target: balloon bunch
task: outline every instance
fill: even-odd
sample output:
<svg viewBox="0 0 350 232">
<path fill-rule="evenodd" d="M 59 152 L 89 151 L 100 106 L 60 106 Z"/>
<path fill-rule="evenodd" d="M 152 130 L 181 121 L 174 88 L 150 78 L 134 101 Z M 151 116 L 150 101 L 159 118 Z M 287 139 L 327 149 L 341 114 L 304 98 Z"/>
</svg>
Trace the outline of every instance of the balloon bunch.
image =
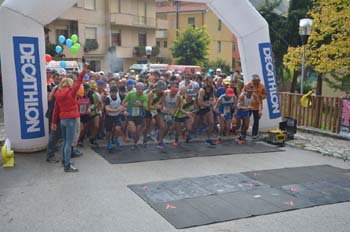
<svg viewBox="0 0 350 232">
<path fill-rule="evenodd" d="M 66 39 L 65 36 L 61 35 L 58 37 L 58 41 L 61 45 L 57 45 L 55 49 L 56 53 L 59 54 L 63 51 L 62 45 L 63 47 L 64 43 L 70 50 L 71 54 L 77 54 L 81 47 L 80 43 L 78 43 L 78 36 L 75 34 L 74 33 L 71 37 L 71 38 Z"/>
</svg>

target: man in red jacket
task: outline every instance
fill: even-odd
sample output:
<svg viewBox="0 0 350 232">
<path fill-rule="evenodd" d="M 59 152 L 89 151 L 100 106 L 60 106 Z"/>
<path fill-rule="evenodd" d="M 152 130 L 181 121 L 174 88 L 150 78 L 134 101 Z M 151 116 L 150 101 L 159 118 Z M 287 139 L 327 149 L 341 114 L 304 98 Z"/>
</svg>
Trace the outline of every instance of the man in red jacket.
<svg viewBox="0 0 350 232">
<path fill-rule="evenodd" d="M 75 120 L 81 116 L 78 110 L 77 100 L 76 96 L 82 82 L 85 74 L 88 70 L 88 65 L 84 64 L 83 70 L 80 74 L 77 81 L 73 84 L 73 80 L 69 78 L 65 78 L 61 81 L 60 85 L 60 89 L 56 91 L 55 96 L 55 104 L 53 116 L 51 129 L 56 131 L 57 127 L 56 123 L 58 118 L 61 120 L 61 131 L 63 140 L 62 145 L 62 151 L 64 163 L 64 172 L 76 172 L 79 170 L 71 164 L 71 147 L 73 143 L 74 139 L 77 120 Z"/>
</svg>

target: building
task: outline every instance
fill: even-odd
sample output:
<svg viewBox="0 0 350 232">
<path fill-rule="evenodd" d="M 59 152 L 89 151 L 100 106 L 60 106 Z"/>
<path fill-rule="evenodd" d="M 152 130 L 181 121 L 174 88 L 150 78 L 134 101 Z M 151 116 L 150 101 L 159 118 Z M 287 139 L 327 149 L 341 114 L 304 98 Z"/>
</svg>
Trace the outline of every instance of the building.
<svg viewBox="0 0 350 232">
<path fill-rule="evenodd" d="M 211 40 L 208 57 L 210 61 L 220 58 L 225 60 L 233 69 L 240 69 L 240 59 L 238 49 L 237 39 L 209 8 L 206 4 L 200 3 L 192 3 L 177 1 L 166 1 L 158 0 L 156 2 L 157 20 L 162 22 L 166 20 L 168 24 L 168 29 L 167 33 L 164 29 L 157 29 L 156 40 L 161 52 L 159 56 L 166 56 L 170 62 L 172 61 L 170 48 L 176 38 L 177 26 L 179 31 L 186 29 L 190 26 L 199 27 L 206 26 L 209 35 Z M 175 3 L 179 4 L 178 9 Z M 177 18 L 177 11 L 178 13 L 178 21 Z"/>
<path fill-rule="evenodd" d="M 70 53 L 69 49 L 65 48 L 63 52 L 65 59 L 79 59 L 83 56 L 90 62 L 92 69 L 96 71 L 103 70 L 108 72 L 125 71 L 130 66 L 135 63 L 146 62 L 144 46 L 156 46 L 155 36 L 156 34 L 156 18 L 154 0 L 79 0 L 74 6 L 50 24 L 45 26 L 46 38 L 47 42 L 56 44 L 59 35 L 63 35 L 69 37 L 73 34 L 77 34 L 82 48 L 75 56 Z M 158 49 L 154 48 L 154 55 L 158 55 Z"/>
</svg>

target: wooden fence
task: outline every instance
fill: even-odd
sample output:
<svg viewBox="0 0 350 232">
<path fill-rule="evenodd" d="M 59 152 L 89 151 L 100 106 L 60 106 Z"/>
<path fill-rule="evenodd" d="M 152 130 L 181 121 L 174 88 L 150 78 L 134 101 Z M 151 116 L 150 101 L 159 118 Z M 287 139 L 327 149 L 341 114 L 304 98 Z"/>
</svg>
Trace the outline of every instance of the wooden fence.
<svg viewBox="0 0 350 232">
<path fill-rule="evenodd" d="M 302 107 L 300 103 L 301 97 L 304 95 L 294 93 L 282 92 L 279 93 L 280 97 L 281 111 L 283 117 L 291 117 L 297 120 L 298 126 L 302 126 L 318 128 L 324 130 L 330 131 L 334 133 L 338 133 L 340 125 L 341 103 L 341 98 L 335 97 L 311 96 L 308 100 L 308 107 Z"/>
</svg>

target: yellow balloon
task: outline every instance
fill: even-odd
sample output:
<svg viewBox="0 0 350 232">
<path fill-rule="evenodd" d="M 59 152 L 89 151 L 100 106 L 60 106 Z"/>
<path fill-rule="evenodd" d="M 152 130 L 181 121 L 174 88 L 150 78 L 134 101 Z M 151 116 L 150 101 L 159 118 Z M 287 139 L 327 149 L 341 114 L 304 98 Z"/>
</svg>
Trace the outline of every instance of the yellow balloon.
<svg viewBox="0 0 350 232">
<path fill-rule="evenodd" d="M 301 106 L 305 107 L 306 108 L 310 107 L 312 104 L 311 100 L 310 102 L 309 99 L 313 92 L 311 91 L 310 90 L 307 94 L 303 95 L 300 101 Z"/>
</svg>

